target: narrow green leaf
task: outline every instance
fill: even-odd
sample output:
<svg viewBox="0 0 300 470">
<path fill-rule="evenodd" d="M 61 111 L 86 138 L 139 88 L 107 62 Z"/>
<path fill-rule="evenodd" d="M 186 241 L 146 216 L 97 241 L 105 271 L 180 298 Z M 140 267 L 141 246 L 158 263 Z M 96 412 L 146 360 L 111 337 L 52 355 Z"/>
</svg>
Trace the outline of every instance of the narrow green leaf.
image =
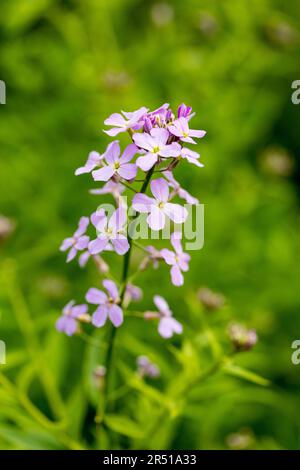
<svg viewBox="0 0 300 470">
<path fill-rule="evenodd" d="M 233 376 L 243 379 L 261 386 L 268 386 L 271 384 L 269 380 L 253 372 L 239 366 L 232 364 L 227 364 L 223 366 L 222 370 L 226 373 Z"/>
</svg>

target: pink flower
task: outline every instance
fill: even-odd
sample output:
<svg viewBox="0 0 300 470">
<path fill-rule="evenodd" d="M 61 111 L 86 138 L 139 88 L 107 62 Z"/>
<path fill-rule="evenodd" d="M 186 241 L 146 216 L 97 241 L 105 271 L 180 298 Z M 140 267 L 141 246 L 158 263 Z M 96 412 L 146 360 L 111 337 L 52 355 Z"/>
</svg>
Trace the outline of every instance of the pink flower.
<svg viewBox="0 0 300 470">
<path fill-rule="evenodd" d="M 70 336 L 77 332 L 78 328 L 78 322 L 81 319 L 85 321 L 89 321 L 90 317 L 86 314 L 88 309 L 86 304 L 79 305 L 75 305 L 75 303 L 72 299 L 64 308 L 62 314 L 59 318 L 56 323 L 56 327 L 58 331 L 63 332 Z"/>
<path fill-rule="evenodd" d="M 95 181 L 107 181 L 115 175 L 117 175 L 126 180 L 130 180 L 135 178 L 137 171 L 137 167 L 134 163 L 129 163 L 132 159 L 135 154 L 138 150 L 136 145 L 132 144 L 128 145 L 120 157 L 120 146 L 118 141 L 114 141 L 108 146 L 107 150 L 104 155 L 104 159 L 106 162 L 108 164 L 98 170 L 93 171 L 92 175 Z"/>
<path fill-rule="evenodd" d="M 97 152 L 95 151 L 91 151 L 93 152 L 90 152 L 87 160 L 84 166 L 80 167 L 75 171 L 75 176 L 80 175 L 82 174 L 91 172 L 94 168 L 101 165 L 103 159 L 103 155 L 101 155 Z"/>
<path fill-rule="evenodd" d="M 144 317 L 150 319 L 155 317 L 159 318 L 158 333 L 164 338 L 168 338 L 172 337 L 174 333 L 181 334 L 183 330 L 182 326 L 177 320 L 173 318 L 173 314 L 164 298 L 158 295 L 155 295 L 153 300 L 158 310 L 157 312 L 146 312 Z"/>
<path fill-rule="evenodd" d="M 67 258 L 67 262 L 69 262 L 75 258 L 77 251 L 81 251 L 87 248 L 89 241 L 89 237 L 84 235 L 89 224 L 89 217 L 81 217 L 78 227 L 73 236 L 68 238 L 64 239 L 60 247 L 60 251 L 65 251 L 70 249 Z"/>
<path fill-rule="evenodd" d="M 118 290 L 116 285 L 113 281 L 109 280 L 104 280 L 103 283 L 104 288 L 108 291 L 108 295 L 102 291 L 96 288 L 90 288 L 86 295 L 86 299 L 88 303 L 94 304 L 98 306 L 92 317 L 92 324 L 97 327 L 102 327 L 106 322 L 108 317 L 115 327 L 119 327 L 123 322 L 123 312 L 121 308 L 118 304 L 120 301 Z"/>
<path fill-rule="evenodd" d="M 186 106 L 183 102 L 178 108 L 177 112 L 178 118 L 183 117 L 189 120 L 196 114 L 194 113 L 192 113 L 192 107 L 188 106 Z"/>
<path fill-rule="evenodd" d="M 181 241 L 182 235 L 180 232 L 174 232 L 171 237 L 171 243 L 175 251 L 176 252 L 166 249 L 162 249 L 160 253 L 164 259 L 167 264 L 172 266 L 171 269 L 171 276 L 172 282 L 175 286 L 179 286 L 183 285 L 184 281 L 182 273 L 188 271 L 188 264 L 190 260 L 190 255 L 183 252 L 182 247 Z"/>
<path fill-rule="evenodd" d="M 112 194 L 115 199 L 118 200 L 120 196 L 125 190 L 125 186 L 120 183 L 116 182 L 112 180 L 110 180 L 106 183 L 105 183 L 103 187 L 98 189 L 93 189 L 89 191 L 92 194 L 97 195 Z"/>
<path fill-rule="evenodd" d="M 136 194 L 133 199 L 132 204 L 133 208 L 138 212 L 148 213 L 147 222 L 151 229 L 155 230 L 159 230 L 164 228 L 166 220 L 166 216 L 176 223 L 182 223 L 186 220 L 188 213 L 186 209 L 178 204 L 168 203 L 169 191 L 168 183 L 162 178 L 151 181 L 151 190 L 154 197 L 153 198 L 141 193 Z"/>
<path fill-rule="evenodd" d="M 177 145 L 175 143 L 167 144 L 169 133 L 166 129 L 162 128 L 152 128 L 149 133 L 137 133 L 133 135 L 133 139 L 137 146 L 147 151 L 146 155 L 139 157 L 136 162 L 137 166 L 141 168 L 142 170 L 147 171 L 155 165 L 160 157 L 164 158 L 171 157 L 176 157 L 180 155 L 180 152 Z"/>
<path fill-rule="evenodd" d="M 189 143 L 196 144 L 192 137 L 201 138 L 205 136 L 206 132 L 203 130 L 195 130 L 189 129 L 189 127 L 188 120 L 184 117 L 180 117 L 171 124 L 168 128 L 171 133 L 177 137 L 182 141 Z"/>
<path fill-rule="evenodd" d="M 188 204 L 193 205 L 199 204 L 199 200 L 191 195 L 189 192 L 182 188 L 181 187 L 179 183 L 174 177 L 171 171 L 165 171 L 164 174 L 168 181 L 169 186 L 174 189 L 174 197 L 177 193 L 180 198 L 185 199 Z"/>
<path fill-rule="evenodd" d="M 109 220 L 107 218 L 103 209 L 92 213 L 91 220 L 97 231 L 97 238 L 89 243 L 88 247 L 90 254 L 94 255 L 99 253 L 111 246 L 118 254 L 123 255 L 129 250 L 129 244 L 127 238 L 124 234 L 126 223 L 126 212 L 121 206 L 118 209 L 114 211 Z"/>
<path fill-rule="evenodd" d="M 122 114 L 116 113 L 113 114 L 103 122 L 109 126 L 113 126 L 113 129 L 103 131 L 107 134 L 111 136 L 115 136 L 121 132 L 124 132 L 130 129 L 138 130 L 142 127 L 143 123 L 141 122 L 141 118 L 147 113 L 148 109 L 143 107 L 133 112 L 122 112 Z"/>
</svg>

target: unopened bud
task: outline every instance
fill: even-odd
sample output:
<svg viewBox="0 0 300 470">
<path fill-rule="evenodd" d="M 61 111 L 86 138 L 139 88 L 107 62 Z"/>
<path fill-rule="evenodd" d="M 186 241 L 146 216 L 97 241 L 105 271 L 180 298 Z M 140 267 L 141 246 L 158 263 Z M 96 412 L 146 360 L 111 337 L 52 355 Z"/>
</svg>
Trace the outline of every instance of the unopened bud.
<svg viewBox="0 0 300 470">
<path fill-rule="evenodd" d="M 248 329 L 241 325 L 237 324 L 234 324 L 229 327 L 229 336 L 234 347 L 237 352 L 247 351 L 251 349 L 257 342 L 257 335 L 255 329 Z"/>
</svg>

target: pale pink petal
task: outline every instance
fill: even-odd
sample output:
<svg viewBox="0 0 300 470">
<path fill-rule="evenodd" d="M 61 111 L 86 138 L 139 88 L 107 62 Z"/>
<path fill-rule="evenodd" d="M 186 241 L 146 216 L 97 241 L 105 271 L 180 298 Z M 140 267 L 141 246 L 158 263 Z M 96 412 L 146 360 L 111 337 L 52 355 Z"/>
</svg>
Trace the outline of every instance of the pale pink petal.
<svg viewBox="0 0 300 470">
<path fill-rule="evenodd" d="M 171 269 L 171 276 L 172 282 L 175 286 L 179 286 L 183 285 L 184 281 L 183 277 L 178 265 L 176 263 Z"/>
<path fill-rule="evenodd" d="M 111 321 L 115 327 L 119 327 L 123 322 L 123 312 L 121 308 L 117 305 L 113 304 L 114 305 L 109 306 L 108 310 L 108 314 Z"/>
<path fill-rule="evenodd" d="M 154 197 L 159 201 L 163 202 L 167 202 L 169 195 L 169 188 L 168 184 L 165 179 L 161 178 L 157 178 L 159 179 L 152 180 L 150 185 L 151 187 L 151 191 Z"/>
<path fill-rule="evenodd" d="M 75 173 L 76 176 L 79 175 L 90 172 L 91 171 L 99 164 L 102 158 L 102 157 L 98 152 L 94 151 L 91 151 L 89 155 L 87 161 L 84 166 L 81 167 L 76 170 Z"/>
<path fill-rule="evenodd" d="M 77 241 L 75 245 L 75 248 L 78 250 L 83 250 L 87 248 L 88 246 L 89 241 L 89 237 L 87 236 L 81 236 Z"/>
<path fill-rule="evenodd" d="M 116 232 L 123 228 L 123 227 L 126 223 L 127 219 L 127 215 L 126 210 L 122 207 L 121 206 L 113 212 L 108 223 L 108 227 L 114 231 L 115 232 Z"/>
<path fill-rule="evenodd" d="M 105 214 L 105 210 L 103 208 L 101 209 L 100 209 L 91 214 L 90 218 L 91 222 L 94 226 L 95 227 L 100 227 L 97 229 L 102 230 L 100 229 L 106 227 L 107 223 L 107 219 Z"/>
<path fill-rule="evenodd" d="M 106 305 L 101 305 L 101 306 L 97 308 L 92 317 L 92 324 L 96 327 L 102 327 L 105 323 L 107 319 L 108 311 L 108 309 Z"/>
<path fill-rule="evenodd" d="M 120 154 L 120 147 L 118 139 L 110 144 L 109 145 L 104 155 L 104 157 L 106 161 L 109 165 L 113 165 L 119 158 Z"/>
<path fill-rule="evenodd" d="M 96 181 L 107 181 L 112 177 L 115 172 L 114 168 L 111 166 L 105 166 L 101 168 L 92 172 L 93 179 Z"/>
<path fill-rule="evenodd" d="M 72 308 L 72 315 L 71 313 L 72 318 L 77 318 L 82 315 L 86 314 L 88 311 L 88 306 L 85 304 L 79 304 L 81 305 L 77 305 Z"/>
<path fill-rule="evenodd" d="M 136 165 L 141 169 L 144 171 L 147 171 L 155 165 L 158 160 L 158 155 L 149 152 L 144 156 L 139 157 L 136 161 Z"/>
<path fill-rule="evenodd" d="M 65 315 L 69 314 L 69 313 L 71 309 L 75 304 L 75 302 L 76 301 L 72 300 L 71 301 L 67 303 L 63 309 L 63 314 Z"/>
<path fill-rule="evenodd" d="M 117 135 L 122 132 L 125 132 L 127 130 L 126 127 L 116 127 L 114 128 L 113 128 L 109 130 L 103 130 L 104 132 L 105 133 L 111 137 L 115 137 Z"/>
<path fill-rule="evenodd" d="M 125 125 L 126 123 L 126 121 L 122 115 L 118 113 L 114 113 L 108 117 L 104 122 L 105 125 L 112 126 L 119 126 L 121 127 Z"/>
<path fill-rule="evenodd" d="M 77 253 L 77 251 L 75 247 L 72 247 L 67 256 L 67 261 L 66 259 L 67 263 L 68 263 L 74 259 Z"/>
<path fill-rule="evenodd" d="M 138 147 L 145 149 L 149 151 L 153 151 L 152 150 L 155 146 L 155 142 L 154 140 L 149 134 L 145 133 L 134 133 L 132 137 L 133 140 Z"/>
<path fill-rule="evenodd" d="M 74 234 L 74 237 L 79 237 L 84 234 L 89 224 L 89 218 L 87 217 L 81 217 L 79 221 L 78 227 Z"/>
<path fill-rule="evenodd" d="M 129 249 L 130 247 L 129 243 L 127 239 L 124 235 L 118 235 L 118 237 L 114 239 L 111 240 L 111 244 L 112 243 L 117 254 L 122 255 L 126 253 Z"/>
<path fill-rule="evenodd" d="M 136 164 L 126 163 L 128 164 L 122 164 L 117 171 L 118 174 L 123 178 L 127 180 L 131 180 L 135 178 L 138 169 Z"/>
<path fill-rule="evenodd" d="M 89 251 L 91 255 L 97 254 L 103 251 L 106 247 L 108 243 L 108 239 L 105 237 L 97 237 L 97 238 L 89 243 L 88 248 Z"/>
<path fill-rule="evenodd" d="M 65 251 L 69 249 L 74 243 L 74 239 L 73 237 L 69 237 L 69 238 L 64 239 L 60 247 L 60 251 Z"/>
<path fill-rule="evenodd" d="M 181 232 L 174 232 L 171 236 L 171 243 L 175 250 L 177 254 L 183 253 L 182 246 L 181 242 L 182 236 Z"/>
<path fill-rule="evenodd" d="M 169 338 L 173 336 L 172 324 L 170 322 L 171 318 L 163 318 L 159 321 L 158 330 L 159 334 L 164 338 Z"/>
<path fill-rule="evenodd" d="M 173 251 L 166 249 L 162 249 L 160 252 L 161 255 L 165 261 L 168 265 L 172 265 L 176 264 L 176 261 L 175 254 Z"/>
<path fill-rule="evenodd" d="M 169 137 L 169 133 L 166 129 L 156 127 L 158 128 L 155 128 L 151 129 L 150 133 L 151 135 L 155 140 L 159 146 L 164 146 L 166 143 Z"/>
<path fill-rule="evenodd" d="M 132 203 L 132 207 L 138 212 L 140 212 L 147 213 L 151 211 L 151 207 L 155 204 L 155 199 L 152 198 L 144 194 L 141 193 L 137 193 L 133 198 Z"/>
<path fill-rule="evenodd" d="M 151 229 L 154 230 L 161 230 L 165 225 L 165 215 L 162 211 L 161 209 L 154 205 L 151 206 L 151 211 L 147 218 L 147 222 Z"/>
<path fill-rule="evenodd" d="M 155 295 L 153 299 L 154 303 L 158 309 L 163 315 L 167 316 L 171 316 L 172 313 L 170 309 L 168 304 L 164 298 L 158 295 Z"/>
<path fill-rule="evenodd" d="M 166 203 L 163 209 L 164 213 L 173 221 L 176 223 L 183 223 L 186 221 L 188 214 L 187 209 L 182 206 L 178 204 L 168 203 Z"/>
<path fill-rule="evenodd" d="M 65 332 L 68 336 L 72 336 L 77 330 L 77 322 L 75 319 L 68 317 L 70 318 L 66 318 L 65 327 Z"/>
<path fill-rule="evenodd" d="M 117 286 L 114 281 L 107 279 L 103 281 L 103 285 L 108 292 L 110 296 L 113 300 L 117 300 L 119 298 L 119 294 Z"/>
<path fill-rule="evenodd" d="M 190 255 L 186 253 L 181 253 L 179 256 L 178 265 L 181 270 L 185 272 L 188 271 L 189 267 L 188 264 L 190 260 Z"/>
<path fill-rule="evenodd" d="M 189 134 L 191 137 L 202 138 L 206 135 L 206 131 L 202 130 L 189 130 Z"/>
<path fill-rule="evenodd" d="M 121 164 L 127 163 L 132 160 L 132 159 L 134 156 L 138 151 L 139 150 L 135 144 L 129 144 L 125 149 L 122 155 L 119 160 Z"/>
<path fill-rule="evenodd" d="M 160 148 L 159 155 L 161 155 L 161 156 L 166 158 L 169 157 L 178 157 L 180 154 L 180 149 L 181 147 L 176 143 L 172 143 L 172 144 L 164 146 L 161 150 Z"/>
<path fill-rule="evenodd" d="M 86 300 L 88 303 L 100 305 L 105 303 L 107 300 L 107 295 L 102 291 L 96 288 L 91 288 L 87 291 L 86 296 Z"/>
</svg>

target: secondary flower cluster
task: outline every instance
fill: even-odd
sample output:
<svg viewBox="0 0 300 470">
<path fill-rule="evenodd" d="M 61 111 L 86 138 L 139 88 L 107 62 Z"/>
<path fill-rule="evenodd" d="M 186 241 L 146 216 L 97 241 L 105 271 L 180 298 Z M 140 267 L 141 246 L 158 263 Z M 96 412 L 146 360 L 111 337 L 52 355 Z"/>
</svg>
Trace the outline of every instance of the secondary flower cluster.
<svg viewBox="0 0 300 470">
<path fill-rule="evenodd" d="M 86 322 L 98 328 L 103 326 L 108 319 L 118 328 L 124 321 L 124 311 L 132 300 L 139 301 L 143 292 L 137 287 L 132 285 L 125 279 L 119 289 L 109 275 L 109 265 L 102 259 L 103 253 L 110 251 L 124 256 L 131 249 L 133 244 L 128 229 L 127 207 L 123 194 L 127 187 L 135 193 L 130 206 L 137 213 L 147 213 L 147 223 L 151 230 L 158 231 L 164 228 L 168 219 L 177 224 L 184 224 L 189 214 L 184 206 L 172 201 L 177 196 L 189 204 L 198 204 L 198 200 L 187 192 L 174 177 L 173 172 L 181 160 L 202 168 L 199 154 L 185 144 L 196 144 L 195 139 L 204 137 L 205 131 L 192 129 L 189 122 L 194 115 L 191 108 L 181 103 L 175 115 L 167 103 L 150 112 L 145 106 L 134 112 L 113 113 L 104 123 L 111 128 L 103 131 L 113 138 L 123 132 L 128 132 L 132 142 L 122 151 L 118 139 L 109 144 L 103 154 L 93 151 L 89 155 L 86 163 L 75 171 L 76 175 L 91 173 L 94 181 L 105 182 L 101 188 L 91 190 L 91 193 L 99 195 L 112 194 L 117 206 L 110 215 L 103 209 L 98 209 L 89 217 L 82 217 L 74 234 L 62 242 L 60 251 L 68 251 L 67 262 L 73 260 L 79 251 L 78 262 L 82 268 L 92 257 L 101 273 L 108 277 L 103 282 L 104 291 L 94 287 L 89 289 L 86 295 L 86 302 L 96 306 L 96 310 L 90 315 L 86 304 L 76 306 L 73 301 L 66 306 L 56 325 L 57 329 L 71 335 L 80 330 L 81 323 Z M 160 251 L 151 246 L 146 248 L 147 255 L 140 267 L 141 271 L 152 262 L 155 268 L 162 261 L 169 265 L 173 285 L 180 286 L 184 283 L 183 273 L 189 269 L 190 256 L 182 250 L 181 232 L 175 231 L 171 236 L 172 250 L 165 248 Z M 173 318 L 171 310 L 165 300 L 159 296 L 154 296 L 154 302 L 158 311 L 145 313 L 144 318 L 157 320 L 159 334 L 166 339 L 182 332 L 182 325 Z M 142 180 L 142 185 L 139 192 L 134 187 L 134 183 Z M 88 227 L 93 227 L 95 235 L 91 237 L 87 234 Z M 148 182 L 150 186 L 151 196 L 146 194 Z M 158 171 L 160 177 L 154 178 Z M 138 173 L 142 175 L 137 181 Z"/>
</svg>

